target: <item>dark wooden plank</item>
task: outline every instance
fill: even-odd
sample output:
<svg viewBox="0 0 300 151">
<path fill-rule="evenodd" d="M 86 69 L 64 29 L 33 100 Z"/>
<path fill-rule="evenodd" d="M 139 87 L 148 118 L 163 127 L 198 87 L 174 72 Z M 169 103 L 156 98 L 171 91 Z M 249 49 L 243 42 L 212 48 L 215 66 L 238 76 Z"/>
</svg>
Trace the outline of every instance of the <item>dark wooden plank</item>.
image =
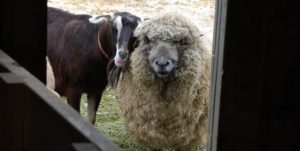
<svg viewBox="0 0 300 151">
<path fill-rule="evenodd" d="M 299 125 L 300 121 L 298 117 L 300 113 L 300 96 L 299 92 L 300 76 L 300 48 L 299 43 L 300 39 L 299 35 L 300 31 L 299 24 L 300 16 L 298 12 L 300 9 L 299 1 L 267 0 L 239 1 L 237 0 L 228 0 L 227 15 L 225 33 L 225 40 L 223 68 L 222 78 L 221 90 L 214 87 L 219 86 L 215 83 L 212 89 L 217 90 L 212 97 L 215 101 L 212 105 L 216 106 L 218 100 L 220 104 L 220 111 L 214 111 L 213 118 L 219 117 L 218 127 L 212 127 L 213 137 L 217 130 L 217 150 L 226 151 L 268 151 L 297 150 L 300 137 Z M 215 147 L 213 138 L 211 146 Z M 220 94 L 220 100 L 215 98 Z M 214 43 L 221 43 L 217 39 Z M 210 122 L 214 125 L 218 123 Z M 215 26 L 219 28 L 220 24 Z"/>
<path fill-rule="evenodd" d="M 4 141 L 6 141 L 5 134 L 5 128 L 6 128 L 4 124 L 5 121 L 4 120 L 6 116 L 7 111 L 6 113 L 6 111 L 7 101 L 3 101 L 1 98 L 0 102 L 1 100 L 0 111 L 0 120 L 1 118 L 0 125 L 0 150 L 2 150 L 0 151 L 5 150 L 5 146 L 6 142 Z M 6 89 L 1 83 L 0 85 L 0 90 L 1 94 L 4 93 L 5 93 L 5 89 Z"/>
<path fill-rule="evenodd" d="M 97 150 L 94 145 L 93 145 L 89 143 L 75 143 L 71 145 L 77 150 L 75 151 L 97 151 Z"/>
<path fill-rule="evenodd" d="M 1 65 L 0 63 L 0 73 L 7 72 L 8 72 L 8 70 L 2 66 Z"/>
<path fill-rule="evenodd" d="M 300 35 L 300 16 L 299 12 L 300 8 L 300 1 L 294 1 L 272 0 L 269 5 L 269 15 L 268 52 L 266 58 L 265 80 L 264 96 L 264 100 L 262 104 L 263 111 L 261 117 L 261 132 L 260 140 L 261 150 L 265 151 L 288 150 L 298 150 L 300 135 L 300 121 L 299 117 L 300 113 L 300 95 L 299 91 L 300 79 L 300 48 L 299 44 L 300 40 L 299 33 Z"/>
<path fill-rule="evenodd" d="M 258 139 L 260 135 L 259 133 L 261 104 L 263 94 L 262 91 L 263 89 L 264 59 L 266 51 L 266 45 L 267 19 L 266 21 L 267 14 L 268 2 L 255 0 L 253 1 L 248 1 L 228 0 L 225 36 L 224 53 L 222 79 L 222 89 L 218 92 L 220 96 L 220 105 L 218 131 L 217 146 L 217 150 L 228 151 L 250 151 L 259 150 Z"/>
<path fill-rule="evenodd" d="M 22 127 L 24 131 L 23 135 L 24 141 L 24 149 L 27 150 L 38 151 L 42 150 L 47 151 L 58 150 L 62 150 L 66 151 L 75 149 L 71 146 L 74 142 L 83 143 L 90 143 L 94 145 L 97 150 L 119 151 L 120 149 L 115 145 L 105 136 L 94 128 L 91 124 L 81 118 L 81 116 L 72 108 L 63 102 L 46 88 L 44 84 L 39 81 L 23 68 L 18 65 L 15 61 L 10 58 L 4 52 L 0 51 L 0 64 L 14 74 L 21 78 L 24 87 L 20 93 L 21 94 L 14 94 L 21 97 L 14 98 L 25 103 L 17 108 L 23 106 L 23 117 L 16 118 L 23 122 L 24 127 Z M 3 78 L 7 81 L 14 79 L 11 75 Z M 9 99 L 11 97 L 7 95 Z"/>
<path fill-rule="evenodd" d="M 28 1 L 10 0 L 2 0 L 0 6 L 0 49 L 4 50 L 7 53 L 19 63 L 34 75 L 41 81 L 45 83 L 46 79 L 46 63 L 45 59 L 46 53 L 46 40 L 47 4 L 47 0 L 32 0 Z"/>
<path fill-rule="evenodd" d="M 22 78 L 12 73 L 0 73 L 0 90 L 2 93 L 1 98 L 1 102 L 4 107 L 4 111 L 3 113 L 1 122 L 4 122 L 0 125 L 2 125 L 3 135 L 2 134 L 3 140 L 3 150 L 12 151 L 21 151 L 23 148 L 23 113 L 23 103 L 22 101 L 24 97 L 24 87 Z"/>
</svg>

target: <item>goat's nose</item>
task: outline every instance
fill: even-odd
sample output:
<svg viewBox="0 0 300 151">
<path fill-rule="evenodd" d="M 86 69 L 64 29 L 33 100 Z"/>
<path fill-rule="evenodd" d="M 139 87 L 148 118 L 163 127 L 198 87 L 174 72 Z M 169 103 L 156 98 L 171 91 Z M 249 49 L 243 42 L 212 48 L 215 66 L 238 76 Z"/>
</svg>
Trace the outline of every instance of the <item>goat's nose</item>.
<svg viewBox="0 0 300 151">
<path fill-rule="evenodd" d="M 125 59 L 127 57 L 128 53 L 127 51 L 119 51 L 119 54 L 120 58 Z"/>
<path fill-rule="evenodd" d="M 155 63 L 156 65 L 161 67 L 161 68 L 169 66 L 171 62 L 170 60 L 163 60 L 159 59 L 161 60 L 155 60 Z"/>
</svg>

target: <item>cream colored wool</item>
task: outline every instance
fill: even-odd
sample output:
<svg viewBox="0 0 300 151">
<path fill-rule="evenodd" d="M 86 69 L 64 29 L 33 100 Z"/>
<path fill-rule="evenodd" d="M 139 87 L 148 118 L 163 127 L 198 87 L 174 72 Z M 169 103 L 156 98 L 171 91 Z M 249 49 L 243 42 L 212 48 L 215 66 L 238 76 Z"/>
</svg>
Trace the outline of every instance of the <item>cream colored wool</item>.
<svg viewBox="0 0 300 151">
<path fill-rule="evenodd" d="M 117 88 L 117 98 L 129 133 L 136 142 L 150 149 L 156 149 L 171 148 L 179 150 L 189 150 L 197 146 L 205 143 L 207 134 L 207 112 L 209 88 L 210 60 L 210 56 L 201 44 L 200 34 L 197 28 L 183 16 L 172 13 L 167 13 L 158 16 L 150 20 L 143 23 L 140 27 L 136 29 L 135 35 L 142 41 L 147 36 L 153 45 L 158 41 L 163 41 L 174 44 L 184 44 L 186 49 L 178 50 L 179 58 L 179 67 L 173 74 L 172 79 L 169 83 L 167 90 L 168 98 L 161 97 L 160 92 L 160 88 L 161 80 L 154 77 L 154 75 L 150 70 L 149 62 L 145 53 L 140 51 L 143 46 L 142 42 L 134 51 L 131 56 L 130 61 L 127 65 L 127 70 L 123 72 Z"/>
</svg>

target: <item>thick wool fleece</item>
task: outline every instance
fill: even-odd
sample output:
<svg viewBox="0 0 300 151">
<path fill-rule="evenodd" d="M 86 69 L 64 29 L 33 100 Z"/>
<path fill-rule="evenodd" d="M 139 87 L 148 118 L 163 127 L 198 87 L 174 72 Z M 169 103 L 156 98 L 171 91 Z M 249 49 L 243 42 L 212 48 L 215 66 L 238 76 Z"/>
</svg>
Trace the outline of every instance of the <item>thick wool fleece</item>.
<svg viewBox="0 0 300 151">
<path fill-rule="evenodd" d="M 179 57 L 178 68 L 174 72 L 171 79 L 168 83 L 166 91 L 168 97 L 162 97 L 161 92 L 161 88 L 162 80 L 155 77 L 150 68 L 147 54 L 141 51 L 143 43 L 135 49 L 131 56 L 130 61 L 127 65 L 127 70 L 123 73 L 117 88 L 117 98 L 129 133 L 136 142 L 150 149 L 158 149 L 169 148 L 186 150 L 205 143 L 207 130 L 207 111 L 209 87 L 210 57 L 207 52 L 201 45 L 201 41 L 198 29 L 182 16 L 177 14 L 164 14 L 145 22 L 142 26 L 137 29 L 135 35 L 142 41 L 143 37 L 148 37 L 153 45 L 158 41 L 163 41 L 174 44 L 182 44 L 184 49 L 178 51 Z"/>
</svg>

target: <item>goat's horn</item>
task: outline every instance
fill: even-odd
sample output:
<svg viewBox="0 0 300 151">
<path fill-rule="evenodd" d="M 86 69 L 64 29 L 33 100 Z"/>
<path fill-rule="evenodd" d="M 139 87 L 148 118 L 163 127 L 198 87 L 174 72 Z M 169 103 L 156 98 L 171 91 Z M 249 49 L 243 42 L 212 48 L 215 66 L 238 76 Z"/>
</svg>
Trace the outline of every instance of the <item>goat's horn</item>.
<svg viewBox="0 0 300 151">
<path fill-rule="evenodd" d="M 113 12 L 112 12 L 110 12 L 109 15 L 111 18 L 112 20 L 115 16 Z"/>
<path fill-rule="evenodd" d="M 90 19 L 89 17 L 89 22 L 95 24 L 101 23 L 102 22 L 106 22 L 107 20 L 107 18 L 103 17 L 97 17 L 99 18 L 95 17 L 91 17 Z"/>
</svg>

